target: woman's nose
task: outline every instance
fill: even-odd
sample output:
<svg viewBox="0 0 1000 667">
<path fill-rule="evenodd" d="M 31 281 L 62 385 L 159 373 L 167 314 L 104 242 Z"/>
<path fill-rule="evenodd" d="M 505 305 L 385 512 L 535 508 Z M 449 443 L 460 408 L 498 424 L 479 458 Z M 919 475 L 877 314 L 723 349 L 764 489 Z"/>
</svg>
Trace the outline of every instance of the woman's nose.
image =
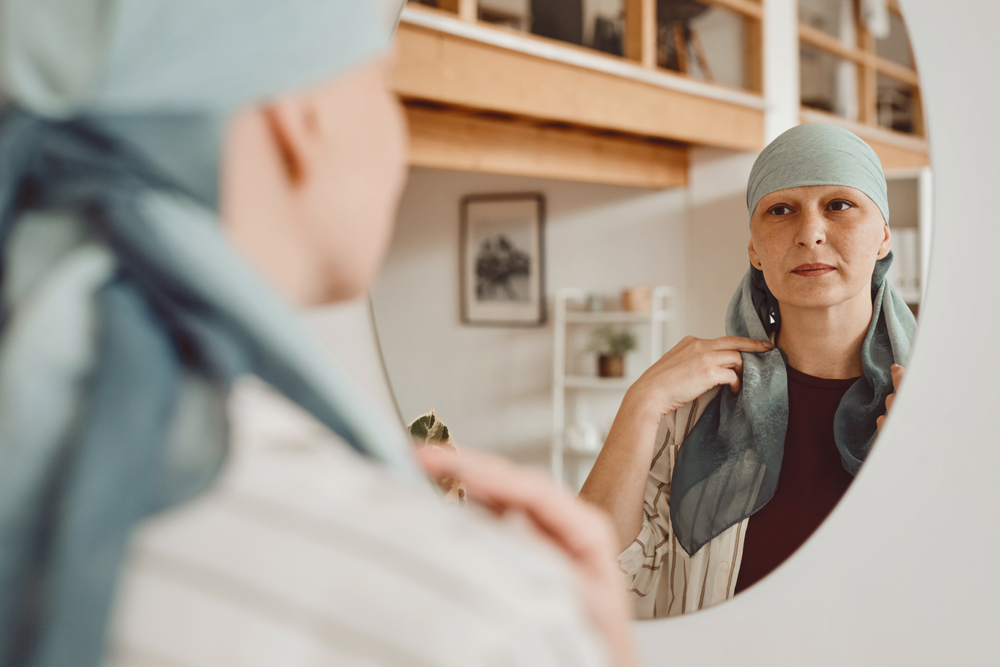
<svg viewBox="0 0 1000 667">
<path fill-rule="evenodd" d="M 825 241 L 825 231 L 826 221 L 824 217 L 820 212 L 809 209 L 805 209 L 800 217 L 800 222 L 796 234 L 796 243 L 801 247 L 810 247 L 823 244 Z"/>
</svg>

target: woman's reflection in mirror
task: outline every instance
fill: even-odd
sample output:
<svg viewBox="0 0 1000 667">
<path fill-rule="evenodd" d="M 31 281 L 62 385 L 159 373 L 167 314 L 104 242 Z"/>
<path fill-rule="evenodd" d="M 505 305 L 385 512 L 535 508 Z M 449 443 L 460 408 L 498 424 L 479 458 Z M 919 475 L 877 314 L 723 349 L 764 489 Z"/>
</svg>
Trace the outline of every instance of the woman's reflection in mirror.
<svg viewBox="0 0 1000 667">
<path fill-rule="evenodd" d="M 900 382 L 916 324 L 911 312 L 884 277 L 892 258 L 886 183 L 877 154 L 862 140 L 844 128 L 814 122 L 796 127 L 776 138 L 757 158 L 748 181 L 747 202 L 750 217 L 749 270 L 734 294 L 726 316 L 727 336 L 712 340 L 685 338 L 651 367 L 628 390 L 597 461 L 580 496 L 611 513 L 622 551 L 618 559 L 640 618 L 666 617 L 695 611 L 728 599 L 766 576 L 806 540 L 841 498 L 870 450 Z"/>
</svg>

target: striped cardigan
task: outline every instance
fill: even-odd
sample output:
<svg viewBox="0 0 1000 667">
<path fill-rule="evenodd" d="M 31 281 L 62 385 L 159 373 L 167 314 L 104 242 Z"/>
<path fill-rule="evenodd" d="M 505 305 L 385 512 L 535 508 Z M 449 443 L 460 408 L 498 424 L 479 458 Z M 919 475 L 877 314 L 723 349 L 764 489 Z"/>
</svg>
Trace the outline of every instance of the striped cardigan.
<svg viewBox="0 0 1000 667">
<path fill-rule="evenodd" d="M 669 510 L 670 488 L 674 465 L 679 448 L 719 389 L 715 387 L 695 400 L 664 417 L 657 434 L 657 446 L 651 465 L 645 492 L 643 525 L 637 537 L 619 556 L 619 565 L 627 576 L 629 595 L 634 598 L 636 618 L 647 619 L 674 616 L 699 610 L 733 597 L 739 571 L 747 519 L 731 527 L 712 540 L 693 556 L 689 556 L 680 545 L 672 530 Z"/>
<path fill-rule="evenodd" d="M 498 522 L 473 509 L 446 505 L 428 486 L 414 489 L 351 450 L 299 408 L 248 379 L 239 382 L 230 403 L 234 426 L 231 456 L 215 487 L 184 507 L 149 521 L 136 535 L 118 597 L 105 667 L 216 667 L 368 665 L 441 667 L 495 664 L 546 667 L 601 667 L 610 663 L 609 652 L 587 616 L 568 563 L 548 545 L 525 534 L 524 525 Z"/>
</svg>

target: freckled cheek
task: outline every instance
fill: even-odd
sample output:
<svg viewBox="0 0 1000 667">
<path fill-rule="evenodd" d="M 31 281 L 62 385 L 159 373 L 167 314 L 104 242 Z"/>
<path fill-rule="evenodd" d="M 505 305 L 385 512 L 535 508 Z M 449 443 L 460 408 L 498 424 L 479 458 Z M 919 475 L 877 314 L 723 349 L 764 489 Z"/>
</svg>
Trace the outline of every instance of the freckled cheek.
<svg viewBox="0 0 1000 667">
<path fill-rule="evenodd" d="M 752 235 L 755 250 L 766 271 L 773 268 L 778 264 L 790 245 L 787 241 L 781 238 L 780 235 L 773 232 L 759 232 Z"/>
<path fill-rule="evenodd" d="M 855 228 L 846 230 L 828 239 L 834 246 L 842 258 L 849 261 L 864 258 L 877 255 L 882 236 L 866 228 Z"/>
</svg>

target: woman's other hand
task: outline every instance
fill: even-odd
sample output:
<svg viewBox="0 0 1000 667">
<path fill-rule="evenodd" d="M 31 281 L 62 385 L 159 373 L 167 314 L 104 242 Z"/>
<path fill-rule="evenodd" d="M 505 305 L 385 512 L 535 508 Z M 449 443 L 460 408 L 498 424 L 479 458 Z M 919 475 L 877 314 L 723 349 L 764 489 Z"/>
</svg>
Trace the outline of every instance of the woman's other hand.
<svg viewBox="0 0 1000 667">
<path fill-rule="evenodd" d="M 893 383 L 894 392 L 888 395 L 885 401 L 886 414 L 877 418 L 876 422 L 877 430 L 880 433 L 889 411 L 894 401 L 896 393 L 903 379 L 905 368 L 898 364 L 893 364 L 890 368 L 891 375 Z"/>
<path fill-rule="evenodd" d="M 651 418 L 659 418 L 688 403 L 718 385 L 728 385 L 733 392 L 738 392 L 741 384 L 743 365 L 741 352 L 762 353 L 774 349 L 773 343 L 735 336 L 729 336 L 708 340 L 688 336 L 682 340 L 644 373 L 629 389 L 625 402 L 637 405 Z"/>
<path fill-rule="evenodd" d="M 417 452 L 418 459 L 433 478 L 451 477 L 465 484 L 468 500 L 484 507 L 499 516 L 515 513 L 524 517 L 539 536 L 553 545 L 567 558 L 573 569 L 586 610 L 592 622 L 605 638 L 615 657 L 615 666 L 622 667 L 636 664 L 630 626 L 631 612 L 617 561 L 616 537 L 610 521 L 605 513 L 572 497 L 541 472 L 517 466 L 501 457 L 468 450 L 455 452 L 434 448 L 425 448 Z"/>
</svg>

